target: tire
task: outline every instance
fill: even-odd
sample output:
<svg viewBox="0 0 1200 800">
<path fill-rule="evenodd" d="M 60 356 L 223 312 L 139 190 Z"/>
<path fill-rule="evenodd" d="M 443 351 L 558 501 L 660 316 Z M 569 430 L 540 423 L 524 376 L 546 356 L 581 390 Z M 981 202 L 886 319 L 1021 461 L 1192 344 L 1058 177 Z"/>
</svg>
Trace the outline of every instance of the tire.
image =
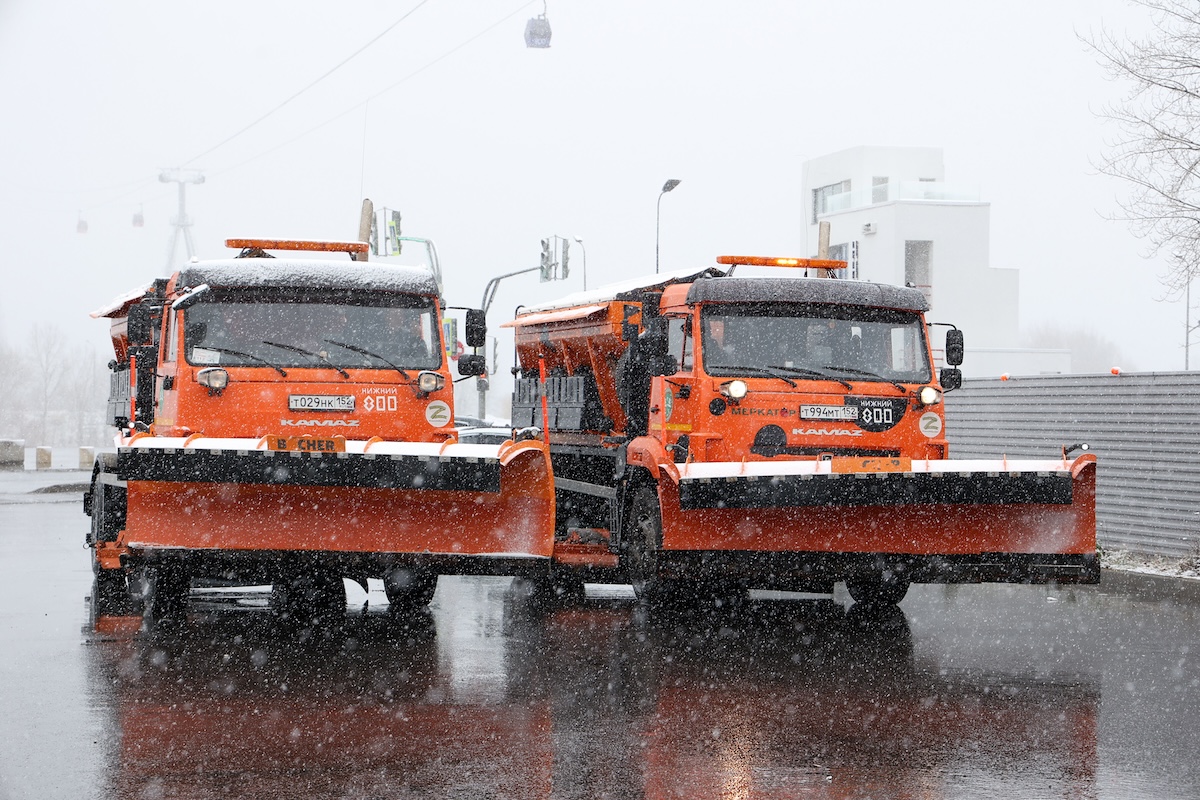
<svg viewBox="0 0 1200 800">
<path fill-rule="evenodd" d="M 521 580 L 530 587 L 524 591 L 537 607 L 549 609 L 567 607 L 581 604 L 587 599 L 583 580 L 571 571 L 552 566 L 548 573 Z"/>
<path fill-rule="evenodd" d="M 659 574 L 659 554 L 662 544 L 662 523 L 661 510 L 657 493 L 653 486 L 641 485 L 632 490 L 623 539 L 622 555 L 627 575 L 639 601 L 655 604 L 666 604 L 682 600 L 684 595 L 689 594 L 679 582 L 662 579 Z"/>
<path fill-rule="evenodd" d="M 184 572 L 176 568 L 159 566 L 155 568 L 146 575 L 144 594 L 144 616 L 150 624 L 157 624 L 163 622 L 181 622 L 185 620 L 190 589 L 190 577 Z"/>
<path fill-rule="evenodd" d="M 91 517 L 88 544 L 94 547 L 98 542 L 111 542 L 116 541 L 121 531 L 125 528 L 127 495 L 125 488 L 101 483 L 101 474 L 116 474 L 116 455 L 107 453 L 97 457 L 94 465 L 90 487 L 84 497 L 84 511 Z"/>
<path fill-rule="evenodd" d="M 894 606 L 901 602 L 906 595 L 909 588 L 910 582 L 891 573 L 882 573 L 867 577 L 862 577 L 846 581 L 846 589 L 856 604 L 883 606 Z"/>
<path fill-rule="evenodd" d="M 413 568 L 396 568 L 385 574 L 383 582 L 390 609 L 395 613 L 410 613 L 422 611 L 427 608 L 435 593 L 439 576 L 435 573 Z"/>
<path fill-rule="evenodd" d="M 285 576 L 273 583 L 270 598 L 270 607 L 282 622 L 302 625 L 332 622 L 345 617 L 347 599 L 345 585 L 340 574 L 328 568 L 313 566 Z"/>
<path fill-rule="evenodd" d="M 102 569 L 94 565 L 94 581 L 92 593 L 93 606 L 97 615 L 125 616 L 133 613 L 135 605 L 127 578 L 123 570 L 115 569 Z"/>
</svg>

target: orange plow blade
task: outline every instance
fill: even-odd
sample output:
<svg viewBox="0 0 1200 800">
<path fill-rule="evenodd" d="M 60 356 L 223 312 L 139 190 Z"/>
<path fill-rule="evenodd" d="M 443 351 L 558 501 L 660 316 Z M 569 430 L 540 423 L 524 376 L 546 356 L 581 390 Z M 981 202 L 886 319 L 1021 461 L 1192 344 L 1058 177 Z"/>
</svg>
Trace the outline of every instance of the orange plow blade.
<svg viewBox="0 0 1200 800">
<path fill-rule="evenodd" d="M 704 570 L 706 561 L 756 574 L 839 580 L 866 567 L 900 567 L 913 582 L 946 582 L 1097 583 L 1095 496 L 1096 459 L 1086 454 L 1073 461 L 914 461 L 894 470 L 837 470 L 827 462 L 812 462 L 679 465 L 679 480 L 660 481 L 664 553 L 681 574 Z"/>
<path fill-rule="evenodd" d="M 142 439 L 119 451 L 118 471 L 128 485 L 128 513 L 121 544 L 138 554 L 190 551 L 245 555 L 304 551 L 381 557 L 389 563 L 413 559 L 447 572 L 510 573 L 516 564 L 549 559 L 553 548 L 554 498 L 549 459 L 544 446 L 534 441 L 499 446 L 446 444 L 348 443 L 345 453 L 278 452 L 213 440 L 189 443 L 189 447 L 169 447 L 162 440 Z"/>
</svg>

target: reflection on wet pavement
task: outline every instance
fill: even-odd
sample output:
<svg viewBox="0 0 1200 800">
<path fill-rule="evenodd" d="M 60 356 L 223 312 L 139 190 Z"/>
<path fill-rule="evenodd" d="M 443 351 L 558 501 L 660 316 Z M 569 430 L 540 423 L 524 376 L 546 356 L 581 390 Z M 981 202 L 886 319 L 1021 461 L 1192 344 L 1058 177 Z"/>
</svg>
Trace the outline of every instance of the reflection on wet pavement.
<svg viewBox="0 0 1200 800">
<path fill-rule="evenodd" d="M 106 794 L 123 798 L 161 797 L 790 798 L 1096 797 L 1099 680 L 1085 676 L 943 670 L 915 659 L 910 621 L 902 609 L 847 608 L 828 599 L 755 602 L 735 611 L 706 615 L 648 608 L 611 595 L 566 608 L 541 608 L 517 582 L 490 578 L 443 578 L 430 612 L 414 617 L 395 617 L 383 609 L 353 610 L 333 632 L 282 630 L 252 597 L 230 596 L 193 604 L 188 624 L 139 633 L 118 624 L 88 635 L 90 704 L 110 715 Z"/>
</svg>

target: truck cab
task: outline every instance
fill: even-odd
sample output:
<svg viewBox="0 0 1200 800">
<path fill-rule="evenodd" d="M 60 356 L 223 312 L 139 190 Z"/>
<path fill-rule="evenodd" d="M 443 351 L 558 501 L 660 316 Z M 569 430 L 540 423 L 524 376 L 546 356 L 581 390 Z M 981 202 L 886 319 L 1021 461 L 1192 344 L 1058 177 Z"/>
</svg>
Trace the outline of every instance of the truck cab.
<svg viewBox="0 0 1200 800">
<path fill-rule="evenodd" d="M 658 309 L 667 330 L 667 360 L 674 372 L 655 377 L 648 423 L 651 434 L 662 440 L 676 462 L 830 458 L 847 457 L 939 459 L 947 455 L 941 400 L 943 391 L 935 372 L 924 319 L 925 299 L 918 290 L 815 278 L 726 278 L 664 287 Z"/>
</svg>

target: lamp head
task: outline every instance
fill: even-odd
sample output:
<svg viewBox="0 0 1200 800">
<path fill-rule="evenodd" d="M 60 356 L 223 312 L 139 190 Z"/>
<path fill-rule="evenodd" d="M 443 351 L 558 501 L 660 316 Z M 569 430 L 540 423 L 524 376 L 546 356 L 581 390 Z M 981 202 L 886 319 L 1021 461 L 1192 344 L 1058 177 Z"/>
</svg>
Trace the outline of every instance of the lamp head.
<svg viewBox="0 0 1200 800">
<path fill-rule="evenodd" d="M 677 179 L 668 179 L 665 183 L 662 189 L 662 193 L 670 192 L 679 185 L 681 181 Z"/>
</svg>

